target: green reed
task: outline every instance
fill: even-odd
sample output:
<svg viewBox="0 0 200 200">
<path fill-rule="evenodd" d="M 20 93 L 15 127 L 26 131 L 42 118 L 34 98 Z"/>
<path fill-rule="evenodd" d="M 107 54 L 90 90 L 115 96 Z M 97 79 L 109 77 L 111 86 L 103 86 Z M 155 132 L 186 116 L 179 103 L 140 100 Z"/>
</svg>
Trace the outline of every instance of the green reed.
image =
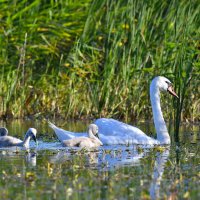
<svg viewBox="0 0 200 200">
<path fill-rule="evenodd" d="M 43 2 L 36 0 L 31 3 L 26 0 L 20 2 L 16 1 L 1 4 L 1 45 L 0 50 L 1 72 L 1 100 L 3 104 L 1 108 L 1 115 L 7 115 L 10 111 L 14 117 L 21 117 L 29 115 L 49 117 L 80 118 L 97 117 L 102 116 L 120 118 L 127 120 L 150 119 L 152 115 L 149 97 L 149 85 L 152 78 L 157 75 L 163 75 L 171 79 L 180 97 L 180 100 L 165 98 L 162 102 L 166 119 L 175 119 L 177 134 L 180 121 L 190 119 L 199 120 L 199 39 L 199 20 L 198 15 L 200 8 L 198 1 L 190 2 L 186 0 L 163 2 L 157 0 L 145 1 L 109 1 L 105 0 L 99 1 L 57 1 Z M 174 115 L 170 114 L 174 106 L 176 106 Z"/>
<path fill-rule="evenodd" d="M 105 1 L 99 7 L 104 14 L 99 16 L 94 5 L 91 9 L 94 9 L 92 13 L 93 19 L 89 16 L 85 26 L 83 42 L 82 46 L 79 45 L 80 51 L 83 55 L 87 51 L 83 47 L 86 41 L 91 44 L 91 48 L 97 48 L 101 50 L 103 54 L 103 58 L 97 71 L 100 76 L 101 87 L 95 83 L 99 97 L 95 105 L 99 105 L 100 113 L 106 110 L 113 115 L 116 109 L 122 116 L 129 115 L 133 110 L 136 116 L 144 109 L 145 104 L 149 104 L 146 96 L 149 84 L 149 80 L 154 76 L 159 74 L 167 76 L 172 79 L 176 84 L 179 79 L 178 87 L 184 87 L 182 83 L 185 83 L 184 77 L 178 76 L 178 71 L 183 71 L 184 76 L 188 77 L 195 65 L 193 64 L 187 67 L 188 57 L 193 58 L 192 54 L 197 54 L 198 50 L 197 36 L 198 34 L 198 21 L 197 14 L 199 9 L 198 3 L 192 5 L 188 2 L 182 1 L 179 5 L 175 0 L 168 4 L 161 2 L 151 1 L 151 7 L 149 7 L 149 3 L 136 1 L 133 4 L 130 0 L 125 6 L 121 0 L 117 4 L 112 1 Z M 198 62 L 198 55 L 191 62 Z M 186 88 L 188 91 L 188 85 L 180 94 L 184 95 Z M 180 114 L 182 109 L 178 109 L 176 115 Z M 141 90 L 144 90 L 144 94 L 139 95 Z M 185 16 L 189 19 L 189 23 L 185 20 Z M 183 39 L 183 31 L 187 33 Z M 183 107 L 183 103 L 179 103 L 180 108 Z M 121 107 L 126 108 L 121 113 Z M 187 53 L 187 58 L 182 56 Z M 145 112 L 149 112 L 148 106 Z M 196 71 L 199 70 L 196 64 Z M 184 52 L 179 53 L 179 49 Z M 192 40 L 192 35 L 195 38 Z M 93 26 L 94 31 L 91 30 Z M 132 91 L 126 91 L 132 89 Z"/>
</svg>

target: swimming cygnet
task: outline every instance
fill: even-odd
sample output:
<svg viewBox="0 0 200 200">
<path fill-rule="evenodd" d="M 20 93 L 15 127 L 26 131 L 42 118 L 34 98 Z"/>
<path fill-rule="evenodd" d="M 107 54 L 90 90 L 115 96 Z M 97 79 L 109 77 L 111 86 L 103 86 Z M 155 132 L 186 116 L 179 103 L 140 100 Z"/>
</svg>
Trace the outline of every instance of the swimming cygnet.
<svg viewBox="0 0 200 200">
<path fill-rule="evenodd" d="M 37 142 L 36 137 L 37 130 L 34 128 L 29 128 L 25 135 L 24 139 L 23 141 L 17 138 L 10 136 L 7 135 L 3 136 L 0 137 L 0 147 L 8 147 L 15 146 L 24 147 L 28 148 L 29 147 L 29 143 L 31 138 L 36 142 Z"/>
<path fill-rule="evenodd" d="M 99 140 L 98 135 L 98 126 L 94 124 L 90 124 L 88 128 L 88 136 L 90 137 L 86 138 L 88 137 L 78 137 L 71 139 L 67 140 L 63 140 L 62 142 L 63 146 L 72 147 L 90 148 L 93 148 L 98 147 L 102 145 L 103 145 L 101 141 Z"/>
<path fill-rule="evenodd" d="M 0 136 L 7 136 L 8 134 L 8 130 L 4 127 L 0 127 Z"/>
</svg>

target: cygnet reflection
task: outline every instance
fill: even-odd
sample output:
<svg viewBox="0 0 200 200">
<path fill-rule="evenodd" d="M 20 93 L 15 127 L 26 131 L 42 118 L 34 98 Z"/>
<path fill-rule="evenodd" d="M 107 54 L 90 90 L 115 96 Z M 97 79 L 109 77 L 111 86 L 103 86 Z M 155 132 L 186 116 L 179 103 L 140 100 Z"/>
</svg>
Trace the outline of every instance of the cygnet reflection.
<svg viewBox="0 0 200 200">
<path fill-rule="evenodd" d="M 99 149 L 95 151 L 87 151 L 81 150 L 77 148 L 61 150 L 57 153 L 54 155 L 50 157 L 50 162 L 55 163 L 62 163 L 67 162 L 79 157 L 80 156 L 83 160 L 84 158 L 84 165 L 86 166 L 99 168 L 97 169 L 105 171 L 109 170 L 114 167 L 118 167 L 126 165 L 130 165 L 132 166 L 137 165 L 140 163 L 140 159 L 144 157 L 146 154 L 147 149 L 141 152 L 138 151 L 137 146 L 133 146 L 130 148 L 123 146 L 117 146 L 113 147 L 109 146 L 104 146 Z"/>
<path fill-rule="evenodd" d="M 85 151 L 85 152 L 81 150 L 71 149 L 65 149 L 60 151 L 53 156 L 50 157 L 50 162 L 53 163 L 62 163 L 66 162 L 71 161 L 75 158 L 80 156 L 81 158 L 85 160 L 85 161 L 84 165 L 89 166 L 93 165 L 97 165 L 98 163 L 98 158 L 99 152 L 97 151 Z"/>
<path fill-rule="evenodd" d="M 26 162 L 31 166 L 36 166 L 37 164 L 37 156 L 36 152 L 30 152 L 26 154 L 25 157 Z"/>
</svg>

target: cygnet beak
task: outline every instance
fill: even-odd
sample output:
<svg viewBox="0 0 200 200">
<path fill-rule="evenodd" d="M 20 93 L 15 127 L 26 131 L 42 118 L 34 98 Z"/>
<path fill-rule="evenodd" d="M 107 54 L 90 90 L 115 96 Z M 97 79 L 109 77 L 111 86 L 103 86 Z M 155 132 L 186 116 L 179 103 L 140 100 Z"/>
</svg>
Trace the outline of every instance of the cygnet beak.
<svg viewBox="0 0 200 200">
<path fill-rule="evenodd" d="M 99 136 L 99 135 L 97 131 L 96 136 L 99 140 L 100 139 Z"/>
<path fill-rule="evenodd" d="M 33 134 L 32 138 L 35 142 L 37 145 L 37 140 L 35 135 Z"/>
</svg>

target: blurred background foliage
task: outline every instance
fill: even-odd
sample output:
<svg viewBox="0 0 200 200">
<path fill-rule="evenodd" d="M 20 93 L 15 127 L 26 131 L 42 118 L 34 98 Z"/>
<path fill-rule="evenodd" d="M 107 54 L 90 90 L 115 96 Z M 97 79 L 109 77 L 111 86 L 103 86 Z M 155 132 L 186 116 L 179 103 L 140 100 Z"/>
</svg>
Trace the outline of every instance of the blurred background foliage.
<svg viewBox="0 0 200 200">
<path fill-rule="evenodd" d="M 196 121 L 200 119 L 200 64 L 199 60 L 200 42 L 200 20 L 199 16 L 200 8 L 199 1 L 174 0 L 168 1 L 151 0 L 147 1 L 143 0 L 121 0 L 117 1 L 111 0 L 64 0 L 60 1 L 52 0 L 48 1 L 34 0 L 30 1 L 26 0 L 1 0 L 0 5 L 0 85 L 0 114 L 1 118 L 42 117 L 59 117 L 71 119 L 93 118 L 101 116 L 119 118 L 129 121 L 145 119 L 151 119 L 152 115 L 149 97 L 149 88 L 150 82 L 154 76 L 161 75 L 168 77 L 174 84 L 175 89 L 180 97 L 179 100 L 165 96 L 162 100 L 164 114 L 168 120 L 175 119 L 176 128 L 181 120 L 187 120 Z"/>
</svg>

